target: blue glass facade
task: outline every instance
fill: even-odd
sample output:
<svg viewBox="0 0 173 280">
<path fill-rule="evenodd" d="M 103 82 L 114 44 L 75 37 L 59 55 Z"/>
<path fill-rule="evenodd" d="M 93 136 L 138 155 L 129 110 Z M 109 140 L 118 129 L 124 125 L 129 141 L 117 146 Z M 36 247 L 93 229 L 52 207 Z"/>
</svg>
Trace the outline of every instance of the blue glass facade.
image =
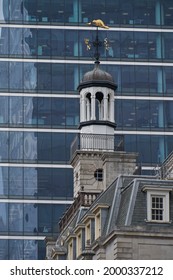
<svg viewBox="0 0 173 280">
<path fill-rule="evenodd" d="M 115 118 L 117 125 L 116 134 L 125 134 L 125 151 L 135 151 L 139 153 L 139 161 L 143 166 L 143 171 L 151 174 L 172 150 L 173 146 L 173 35 L 173 5 L 172 0 L 68 0 L 0 0 L 0 177 L 0 259 L 45 259 L 44 244 L 44 237 L 58 234 L 58 219 L 72 201 L 73 193 L 73 182 L 72 169 L 69 163 L 70 157 L 70 145 L 78 131 L 79 117 L 79 95 L 77 91 L 77 87 L 84 73 L 93 67 L 93 51 L 88 52 L 84 41 L 87 37 L 91 42 L 95 37 L 95 29 L 85 24 L 100 17 L 111 29 L 98 31 L 100 39 L 108 38 L 109 44 L 108 51 L 101 47 L 101 67 L 112 75 L 118 85 L 115 97 Z"/>
</svg>

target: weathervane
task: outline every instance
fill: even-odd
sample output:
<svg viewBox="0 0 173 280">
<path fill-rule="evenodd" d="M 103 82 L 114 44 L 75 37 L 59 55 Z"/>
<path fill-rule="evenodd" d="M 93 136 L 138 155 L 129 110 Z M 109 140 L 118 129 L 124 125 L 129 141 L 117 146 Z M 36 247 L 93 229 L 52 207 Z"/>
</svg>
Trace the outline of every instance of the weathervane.
<svg viewBox="0 0 173 280">
<path fill-rule="evenodd" d="M 91 22 L 86 24 L 88 25 L 95 26 L 97 27 L 96 32 L 96 37 L 95 41 L 91 42 L 90 41 L 88 38 L 85 38 L 84 41 L 87 47 L 88 52 L 90 49 L 91 51 L 92 45 L 93 45 L 95 49 L 95 53 L 94 56 L 96 61 L 94 62 L 99 63 L 100 54 L 99 51 L 99 47 L 104 46 L 104 47 L 107 51 L 109 48 L 109 43 L 107 38 L 106 38 L 102 41 L 99 40 L 98 33 L 98 28 L 101 27 L 99 28 L 109 29 L 109 27 L 105 25 L 103 21 L 100 19 L 96 19 L 98 20 L 94 20 Z"/>
</svg>

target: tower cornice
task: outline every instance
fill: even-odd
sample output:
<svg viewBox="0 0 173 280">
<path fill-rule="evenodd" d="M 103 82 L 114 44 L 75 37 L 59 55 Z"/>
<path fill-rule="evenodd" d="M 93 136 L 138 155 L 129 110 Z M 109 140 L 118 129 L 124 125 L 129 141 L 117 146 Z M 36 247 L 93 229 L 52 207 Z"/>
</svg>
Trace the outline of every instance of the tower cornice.
<svg viewBox="0 0 173 280">
<path fill-rule="evenodd" d="M 102 125 L 106 126 L 104 125 L 111 127 L 116 128 L 116 126 L 117 126 L 115 122 L 106 121 L 102 120 L 97 120 L 99 121 L 95 120 L 91 120 L 89 121 L 81 122 L 78 128 L 80 129 L 85 126 L 94 125 L 104 126 Z"/>
<path fill-rule="evenodd" d="M 117 85 L 113 82 L 105 80 L 89 80 L 87 81 L 82 81 L 79 85 L 77 89 L 79 90 L 77 91 L 81 91 L 81 89 L 89 87 L 99 87 L 97 86 L 105 87 L 115 90 L 117 89 Z"/>
</svg>

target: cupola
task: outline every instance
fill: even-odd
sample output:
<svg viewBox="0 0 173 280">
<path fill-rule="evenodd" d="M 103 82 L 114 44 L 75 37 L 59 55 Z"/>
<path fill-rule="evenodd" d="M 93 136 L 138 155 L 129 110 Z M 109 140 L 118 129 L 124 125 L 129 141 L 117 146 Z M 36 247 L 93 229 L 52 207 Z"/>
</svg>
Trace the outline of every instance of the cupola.
<svg viewBox="0 0 173 280">
<path fill-rule="evenodd" d="M 114 81 L 112 76 L 108 73 L 100 68 L 100 64 L 97 60 L 95 63 L 94 69 L 84 74 L 83 78 L 81 82 L 78 87 L 80 94 L 80 127 L 90 125 L 92 123 L 98 126 L 103 124 L 108 126 L 115 127 L 114 110 L 114 91 L 118 88 Z"/>
<path fill-rule="evenodd" d="M 115 122 L 114 101 L 114 93 L 117 88 L 113 78 L 110 74 L 100 68 L 100 61 L 96 61 L 93 70 L 85 73 L 81 82 L 78 87 L 80 95 L 80 133 L 83 145 L 83 148 L 89 147 L 92 149 L 106 149 L 109 147 L 112 151 L 114 148 L 113 142 L 114 134 L 114 130 L 116 126 Z M 92 142 L 93 144 L 93 148 L 90 143 Z M 101 147 L 99 143 L 103 143 Z M 91 139 L 92 137 L 92 141 L 88 141 Z M 110 141 L 107 139 L 111 139 Z"/>
</svg>

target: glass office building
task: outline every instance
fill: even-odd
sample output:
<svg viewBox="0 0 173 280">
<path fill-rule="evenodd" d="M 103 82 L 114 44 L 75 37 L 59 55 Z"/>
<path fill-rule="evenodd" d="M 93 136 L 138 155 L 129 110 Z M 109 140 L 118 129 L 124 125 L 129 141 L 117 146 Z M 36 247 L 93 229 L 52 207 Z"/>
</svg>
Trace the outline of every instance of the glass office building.
<svg viewBox="0 0 173 280">
<path fill-rule="evenodd" d="M 77 91 L 77 87 L 84 73 L 93 68 L 92 49 L 88 51 L 84 42 L 86 38 L 92 42 L 95 38 L 95 28 L 86 24 L 94 19 L 100 18 L 111 28 L 107 30 L 99 29 L 99 36 L 100 40 L 109 39 L 109 49 L 100 48 L 101 58 L 101 67 L 112 75 L 118 85 L 115 97 L 115 118 L 117 125 L 116 134 L 123 134 L 125 138 L 125 150 L 139 152 L 139 161 L 143 166 L 143 173 L 153 174 L 156 168 L 173 149 L 173 92 L 173 5 L 172 0 L 65 0 L 0 0 L 0 259 L 41 259 L 45 258 L 44 243 L 45 236 L 58 235 L 58 219 L 66 209 L 72 201 L 73 193 L 72 169 L 69 163 L 70 155 L 70 145 L 78 131 L 79 117 L 79 95 Z"/>
</svg>

